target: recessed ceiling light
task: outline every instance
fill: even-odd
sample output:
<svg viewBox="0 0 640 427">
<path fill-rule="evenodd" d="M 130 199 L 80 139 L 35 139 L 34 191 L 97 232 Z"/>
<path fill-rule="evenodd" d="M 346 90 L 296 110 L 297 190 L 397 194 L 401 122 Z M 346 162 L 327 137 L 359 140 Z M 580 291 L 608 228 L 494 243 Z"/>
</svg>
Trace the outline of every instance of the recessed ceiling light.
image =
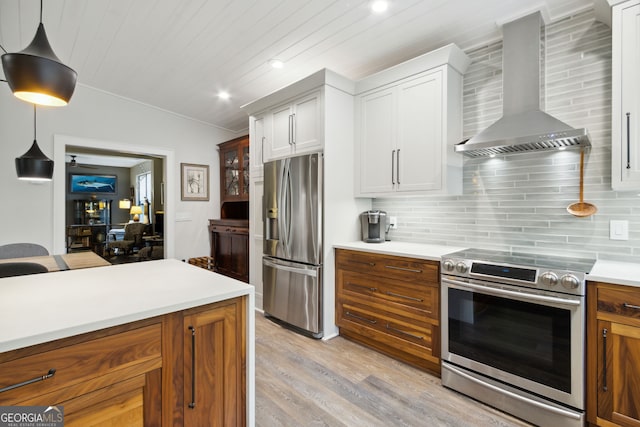
<svg viewBox="0 0 640 427">
<path fill-rule="evenodd" d="M 230 98 L 230 94 L 228 92 L 224 91 L 220 91 L 217 96 L 221 99 L 226 100 Z"/>
<path fill-rule="evenodd" d="M 375 13 L 381 13 L 385 12 L 388 8 L 389 4 L 387 0 L 375 0 L 371 2 L 370 6 L 371 10 Z"/>
<path fill-rule="evenodd" d="M 284 66 L 284 62 L 278 59 L 272 59 L 268 61 L 268 62 L 271 67 L 275 69 L 282 69 Z"/>
</svg>

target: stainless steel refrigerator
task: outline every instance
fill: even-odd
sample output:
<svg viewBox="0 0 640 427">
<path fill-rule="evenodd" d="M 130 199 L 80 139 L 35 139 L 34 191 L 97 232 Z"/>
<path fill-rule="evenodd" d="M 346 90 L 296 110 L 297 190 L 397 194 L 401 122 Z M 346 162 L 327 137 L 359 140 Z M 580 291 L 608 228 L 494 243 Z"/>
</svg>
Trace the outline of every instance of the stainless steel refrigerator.
<svg viewBox="0 0 640 427">
<path fill-rule="evenodd" d="M 322 287 L 323 185 L 323 158 L 321 152 L 268 162 L 264 164 L 263 222 L 264 226 L 263 263 L 263 308 L 266 315 L 292 326 L 299 331 L 317 338 L 322 337 Z"/>
</svg>

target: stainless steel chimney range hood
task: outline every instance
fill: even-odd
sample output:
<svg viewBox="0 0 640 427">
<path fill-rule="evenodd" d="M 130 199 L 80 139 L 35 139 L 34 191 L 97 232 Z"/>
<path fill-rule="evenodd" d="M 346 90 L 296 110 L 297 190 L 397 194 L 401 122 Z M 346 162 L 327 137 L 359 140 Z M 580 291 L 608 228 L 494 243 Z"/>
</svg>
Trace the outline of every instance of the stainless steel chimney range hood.
<svg viewBox="0 0 640 427">
<path fill-rule="evenodd" d="M 474 137 L 455 145 L 455 151 L 471 157 L 511 154 L 533 151 L 585 147 L 590 146 L 590 138 L 586 129 L 576 129 L 546 113 L 540 109 L 541 25 L 542 21 L 539 11 L 503 25 L 503 117 Z"/>
</svg>

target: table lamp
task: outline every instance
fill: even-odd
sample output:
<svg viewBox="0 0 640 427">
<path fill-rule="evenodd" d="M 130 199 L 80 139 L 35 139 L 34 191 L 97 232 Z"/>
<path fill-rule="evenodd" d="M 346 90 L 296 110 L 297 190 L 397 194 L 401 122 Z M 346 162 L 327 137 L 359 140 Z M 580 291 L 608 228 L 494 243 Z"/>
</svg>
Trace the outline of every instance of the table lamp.
<svg viewBox="0 0 640 427">
<path fill-rule="evenodd" d="M 130 210 L 130 214 L 133 215 L 133 220 L 134 222 L 138 222 L 140 218 L 139 219 L 139 215 L 143 213 L 142 208 L 142 207 L 137 205 L 133 205 Z"/>
</svg>

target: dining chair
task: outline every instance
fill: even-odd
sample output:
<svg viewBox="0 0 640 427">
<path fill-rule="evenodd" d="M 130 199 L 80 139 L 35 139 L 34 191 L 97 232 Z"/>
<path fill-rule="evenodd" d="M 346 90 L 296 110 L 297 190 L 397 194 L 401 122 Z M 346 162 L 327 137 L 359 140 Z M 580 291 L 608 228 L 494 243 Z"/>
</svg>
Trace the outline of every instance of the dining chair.
<svg viewBox="0 0 640 427">
<path fill-rule="evenodd" d="M 40 256 L 45 256 L 49 255 L 48 250 L 44 247 L 38 244 L 32 243 L 12 243 L 10 244 L 0 245 L 0 259 L 21 258 L 25 257 Z"/>
<path fill-rule="evenodd" d="M 7 277 L 26 275 L 40 273 L 45 273 L 49 271 L 44 265 L 36 263 L 30 262 L 8 262 L 6 263 L 0 263 L 0 278 Z"/>
</svg>

